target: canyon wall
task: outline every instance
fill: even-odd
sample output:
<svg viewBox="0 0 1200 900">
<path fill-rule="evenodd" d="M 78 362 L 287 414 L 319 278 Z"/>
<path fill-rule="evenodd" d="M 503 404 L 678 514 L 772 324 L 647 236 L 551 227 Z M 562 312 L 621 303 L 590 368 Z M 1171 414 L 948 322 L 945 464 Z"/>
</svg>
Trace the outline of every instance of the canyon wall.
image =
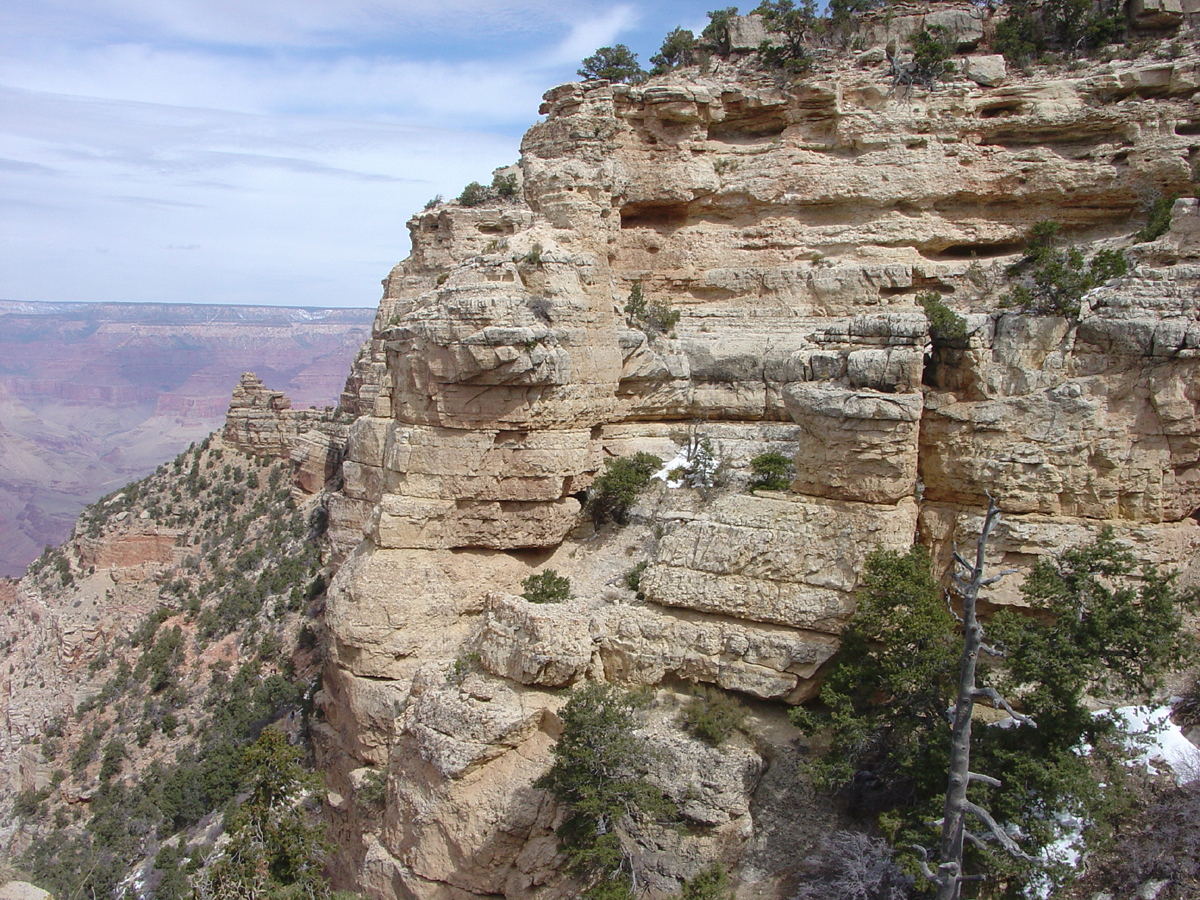
<svg viewBox="0 0 1200 900">
<path fill-rule="evenodd" d="M 665 754 L 658 780 L 695 828 L 664 837 L 645 863 L 650 891 L 662 894 L 714 857 L 735 865 L 748 897 L 787 867 L 763 847 L 780 814 L 754 786 L 779 774 L 789 738 L 780 711 L 811 696 L 849 615 L 866 554 L 923 541 L 944 567 L 953 542 L 972 543 L 989 492 L 1005 512 L 990 554 L 995 565 L 1021 569 L 1108 526 L 1144 560 L 1187 570 L 1200 543 L 1199 241 L 1195 201 L 1179 201 L 1167 235 L 1135 244 L 1146 193 L 1189 190 L 1200 143 L 1200 64 L 1194 56 L 1007 74 L 997 57 L 970 56 L 938 91 L 894 89 L 878 48 L 855 59 L 819 58 L 815 71 L 793 85 L 723 61 L 635 86 L 594 82 L 555 87 L 522 144 L 520 200 L 432 207 L 411 219 L 412 254 L 389 274 L 371 337 L 357 357 L 340 409 L 352 416 L 339 488 L 327 498 L 330 536 L 345 560 L 330 589 L 325 615 L 331 642 L 316 731 L 340 853 L 337 878 L 385 898 L 568 897 L 552 830 L 560 811 L 532 782 L 547 769 L 568 687 L 589 678 L 650 687 L 668 711 L 686 682 L 709 682 L 762 702 L 758 737 L 712 749 L 678 732 L 671 712 L 650 718 L 644 735 Z M 1020 256 L 1030 226 L 1049 218 L 1084 246 L 1124 250 L 1131 273 L 1088 293 L 1079 320 L 1000 310 L 1005 268 Z M 642 494 L 626 528 L 594 528 L 581 512 L 586 490 L 609 459 L 644 450 L 668 460 L 701 435 L 722 461 L 723 485 L 705 490 L 656 485 Z M 772 449 L 796 460 L 790 490 L 745 492 L 749 459 Z M 934 343 L 916 295 L 934 290 L 967 321 L 966 340 Z M 634 287 L 682 314 L 668 334 L 634 324 L 623 311 Z M 522 579 L 548 567 L 571 577 L 572 599 L 538 606 L 520 597 Z M 371 772 L 387 775 L 383 809 L 355 799 Z M 1020 577 L 1007 578 L 988 599 L 1019 603 Z M 956 6 L 965 30 L 983 14 Z M 636 593 L 623 576 L 645 561 Z"/>
<path fill-rule="evenodd" d="M 160 463 L 221 426 L 231 389 L 243 371 L 253 368 L 274 387 L 287 391 L 297 407 L 333 405 L 346 378 L 346 367 L 370 331 L 370 309 L 311 309 L 173 304 L 30 303 L 0 300 L 0 538 L 0 576 L 19 577 L 45 546 L 62 543 L 86 504 L 153 470 Z"/>
</svg>

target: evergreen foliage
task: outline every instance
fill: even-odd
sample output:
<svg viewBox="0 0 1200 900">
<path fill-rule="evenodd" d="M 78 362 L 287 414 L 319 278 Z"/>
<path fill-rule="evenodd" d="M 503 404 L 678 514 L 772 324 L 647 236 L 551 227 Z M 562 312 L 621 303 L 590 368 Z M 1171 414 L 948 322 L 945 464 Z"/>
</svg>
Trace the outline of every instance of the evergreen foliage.
<svg viewBox="0 0 1200 900">
<path fill-rule="evenodd" d="M 1021 590 L 1033 614 L 1002 610 L 987 627 L 991 641 L 1006 651 L 1003 667 L 980 670 L 981 681 L 991 679 L 1003 694 L 1017 699 L 1037 728 L 979 728 L 973 734 L 971 768 L 1000 780 L 1000 787 L 979 784 L 971 789 L 976 802 L 1021 834 L 1021 849 L 1032 856 L 1059 837 L 1055 812 L 1071 813 L 1086 823 L 1084 837 L 1089 846 L 1103 845 L 1126 805 L 1128 745 L 1113 718 L 1093 715 L 1085 706 L 1084 694 L 1121 697 L 1155 688 L 1163 672 L 1185 659 L 1192 642 L 1181 632 L 1181 611 L 1195 603 L 1195 595 L 1176 592 L 1170 577 L 1146 568 L 1134 578 L 1134 560 L 1105 528 L 1091 544 L 1039 561 Z M 809 763 L 817 784 L 842 789 L 858 812 L 875 814 L 898 848 L 928 841 L 928 823 L 938 818 L 945 791 L 949 743 L 948 705 L 955 695 L 962 642 L 921 547 L 904 554 L 879 550 L 868 558 L 856 614 L 844 635 L 842 649 L 821 694 L 826 712 L 794 711 L 794 721 L 807 731 L 829 730 L 830 751 Z M 1002 853 L 973 848 L 972 872 L 984 868 L 1020 883 L 1030 875 L 1030 863 L 1014 861 Z M 1088 757 L 1078 752 L 1085 744 L 1093 749 Z"/>
<path fill-rule="evenodd" d="M 1171 226 L 1173 205 L 1178 198 L 1178 194 L 1159 196 L 1149 203 L 1147 209 L 1148 220 L 1146 226 L 1137 233 L 1137 242 L 1148 242 L 1153 241 L 1167 232 Z"/>
<path fill-rule="evenodd" d="M 636 862 L 626 843 L 638 844 L 641 827 L 650 822 L 674 819 L 675 806 L 644 778 L 650 759 L 646 741 L 634 735 L 634 716 L 640 699 L 611 685 L 591 682 L 575 689 L 560 714 L 564 729 L 552 752 L 554 761 L 549 771 L 534 784 L 549 791 L 568 811 L 557 832 L 560 848 L 567 859 L 567 872 L 585 886 L 581 895 L 589 900 L 630 900 L 638 874 Z"/>
<path fill-rule="evenodd" d="M 696 63 L 697 41 L 692 31 L 677 27 L 666 35 L 658 53 L 650 57 L 651 66 L 650 75 L 660 75 L 677 68 L 690 66 Z"/>
<path fill-rule="evenodd" d="M 1025 64 L 1031 59 L 1051 50 L 1073 57 L 1087 55 L 1106 45 L 1122 39 L 1126 28 L 1120 0 L 1007 0 L 1007 15 L 997 24 L 993 45 L 1012 64 Z"/>
<path fill-rule="evenodd" d="M 694 691 L 694 695 L 683 711 L 681 718 L 684 729 L 698 739 L 714 747 L 719 746 L 745 725 L 747 714 L 745 706 L 733 695 L 716 686 L 698 686 Z"/>
<path fill-rule="evenodd" d="M 812 65 L 812 58 L 806 46 L 806 38 L 817 20 L 817 8 L 815 0 L 800 0 L 798 7 L 793 0 L 763 0 L 753 12 L 761 16 L 766 29 L 782 37 L 782 44 L 767 40 L 759 48 L 760 59 L 767 67 L 791 76 L 798 76 L 808 71 Z"/>
<path fill-rule="evenodd" d="M 727 57 L 731 51 L 729 28 L 732 20 L 738 13 L 738 7 L 728 7 L 708 12 L 707 16 L 710 21 L 701 32 L 700 43 L 717 55 L 723 57 Z"/>
<path fill-rule="evenodd" d="M 596 50 L 594 54 L 584 59 L 577 73 L 587 80 L 606 80 L 616 83 L 640 83 L 646 79 L 647 74 L 637 62 L 637 54 L 632 52 L 626 44 L 617 44 L 610 47 L 602 47 Z"/>
<path fill-rule="evenodd" d="M 967 337 L 966 321 L 963 317 L 948 307 L 936 291 L 928 290 L 917 293 L 915 300 L 923 309 L 929 322 L 930 337 L 935 346 L 958 345 L 966 341 Z"/>
<path fill-rule="evenodd" d="M 716 863 L 703 870 L 683 884 L 678 900 L 733 900 L 734 895 L 728 874 L 724 867 Z"/>
<path fill-rule="evenodd" d="M 677 309 L 672 309 L 666 301 L 661 299 L 649 300 L 645 297 L 640 280 L 632 283 L 630 294 L 624 310 L 630 325 L 641 330 L 649 336 L 656 334 L 669 334 L 681 318 L 681 312 Z"/>
<path fill-rule="evenodd" d="M 591 515 L 594 523 L 598 526 L 610 521 L 620 525 L 626 524 L 628 510 L 643 487 L 647 485 L 654 473 L 662 467 L 662 461 L 659 457 L 643 452 L 637 452 L 633 456 L 605 460 L 605 471 L 597 476 L 588 494 L 587 508 Z"/>
<path fill-rule="evenodd" d="M 752 492 L 758 489 L 777 491 L 787 491 L 795 477 L 795 467 L 793 461 L 783 454 L 776 451 L 770 451 L 753 457 L 750 462 L 752 477 L 747 488 Z"/>
<path fill-rule="evenodd" d="M 1014 306 L 1022 310 L 1041 314 L 1077 317 L 1081 309 L 1081 300 L 1088 291 L 1112 278 L 1126 275 L 1129 264 L 1120 250 L 1100 250 L 1088 262 L 1077 248 L 1062 249 L 1058 247 L 1060 229 L 1056 222 L 1042 221 L 1033 226 L 1028 238 L 1026 255 L 1007 269 L 1010 278 L 1019 278 L 1024 282 L 1014 286 L 1001 300 L 1001 306 Z"/>
<path fill-rule="evenodd" d="M 557 603 L 567 601 L 570 597 L 570 581 L 568 577 L 559 575 L 554 569 L 547 569 L 542 572 L 530 575 L 522 581 L 522 596 L 531 603 Z"/>
<path fill-rule="evenodd" d="M 244 782 L 249 788 L 249 797 L 237 807 L 226 826 L 230 841 L 209 859 L 196 885 L 196 900 L 255 900 L 259 898 L 315 898 L 328 896 L 328 886 L 323 874 L 324 859 L 330 848 L 319 815 L 307 811 L 301 802 L 305 793 L 321 787 L 319 777 L 310 776 L 301 765 L 302 752 L 289 744 L 285 734 L 269 727 L 244 754 Z"/>
<path fill-rule="evenodd" d="M 912 83 L 923 85 L 931 90 L 936 89 L 937 83 L 947 74 L 954 71 L 954 65 L 949 61 L 957 45 L 949 29 L 943 25 L 932 25 L 912 35 L 910 41 L 913 51 L 912 69 L 910 74 Z"/>
</svg>

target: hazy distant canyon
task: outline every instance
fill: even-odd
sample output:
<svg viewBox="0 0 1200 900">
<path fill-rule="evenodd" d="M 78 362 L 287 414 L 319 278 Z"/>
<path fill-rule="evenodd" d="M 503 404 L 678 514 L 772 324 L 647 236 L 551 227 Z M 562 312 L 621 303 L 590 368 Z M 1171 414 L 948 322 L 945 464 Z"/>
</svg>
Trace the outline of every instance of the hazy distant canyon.
<svg viewBox="0 0 1200 900">
<path fill-rule="evenodd" d="M 242 371 L 253 370 L 273 389 L 285 391 L 297 408 L 335 404 L 352 357 L 369 334 L 374 310 L 151 304 L 37 303 L 0 300 L 0 576 L 19 576 L 45 545 L 63 541 L 85 504 L 150 470 L 222 424 L 231 393 Z"/>
</svg>

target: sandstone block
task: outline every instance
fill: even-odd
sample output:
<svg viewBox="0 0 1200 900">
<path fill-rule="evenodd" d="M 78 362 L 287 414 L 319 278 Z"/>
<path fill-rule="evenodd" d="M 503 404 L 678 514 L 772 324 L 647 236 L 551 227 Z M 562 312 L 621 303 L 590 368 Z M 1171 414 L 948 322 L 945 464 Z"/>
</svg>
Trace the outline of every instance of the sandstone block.
<svg viewBox="0 0 1200 900">
<path fill-rule="evenodd" d="M 909 498 L 892 505 L 848 503 L 841 501 L 733 495 L 716 500 L 701 516 L 680 524 L 663 537 L 657 560 L 642 575 L 641 586 L 647 598 L 664 605 L 836 634 L 853 610 L 853 596 L 866 554 L 877 547 L 908 548 L 916 531 L 916 504 Z"/>
<path fill-rule="evenodd" d="M 876 503 L 893 503 L 915 493 L 918 466 L 919 426 L 924 401 L 920 394 L 884 394 L 873 391 L 852 391 L 833 384 L 809 382 L 790 385 L 783 391 L 788 411 L 803 433 L 795 459 L 797 474 L 794 491 L 817 496 Z"/>
<path fill-rule="evenodd" d="M 1000 55 L 991 55 L 971 56 L 966 59 L 964 74 L 979 85 L 986 87 L 992 87 L 1002 84 L 1006 78 L 1006 67 L 1004 57 Z"/>
<path fill-rule="evenodd" d="M 1134 23 L 1140 27 L 1153 28 L 1173 28 L 1182 24 L 1184 17 L 1184 10 L 1182 0 L 1131 0 L 1129 10 L 1130 15 Z"/>
<path fill-rule="evenodd" d="M 385 493 L 378 504 L 373 535 L 377 546 L 387 549 L 437 549 L 468 548 L 508 549 L 556 546 L 577 523 L 581 507 L 577 498 L 567 497 L 551 502 L 481 501 L 417 498 Z"/>
</svg>

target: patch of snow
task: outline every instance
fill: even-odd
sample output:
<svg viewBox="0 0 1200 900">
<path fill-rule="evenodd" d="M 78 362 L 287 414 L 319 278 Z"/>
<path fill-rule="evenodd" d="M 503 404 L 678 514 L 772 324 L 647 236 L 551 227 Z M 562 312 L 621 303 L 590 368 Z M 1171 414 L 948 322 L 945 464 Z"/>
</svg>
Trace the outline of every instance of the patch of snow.
<svg viewBox="0 0 1200 900">
<path fill-rule="evenodd" d="M 681 487 L 683 483 L 681 479 L 674 479 L 670 477 L 671 473 L 678 469 L 686 467 L 690 463 L 685 449 L 681 449 L 677 455 L 669 461 L 657 472 L 650 477 L 664 481 L 669 488 L 676 488 Z"/>
<path fill-rule="evenodd" d="M 1154 708 L 1143 706 L 1131 706 L 1113 709 L 1099 714 L 1115 716 L 1126 733 L 1129 750 L 1137 754 L 1130 762 L 1156 768 L 1164 764 L 1169 767 L 1177 783 L 1181 785 L 1200 779 L 1200 750 L 1185 737 L 1179 727 L 1170 721 L 1171 708 L 1167 706 Z"/>
</svg>

